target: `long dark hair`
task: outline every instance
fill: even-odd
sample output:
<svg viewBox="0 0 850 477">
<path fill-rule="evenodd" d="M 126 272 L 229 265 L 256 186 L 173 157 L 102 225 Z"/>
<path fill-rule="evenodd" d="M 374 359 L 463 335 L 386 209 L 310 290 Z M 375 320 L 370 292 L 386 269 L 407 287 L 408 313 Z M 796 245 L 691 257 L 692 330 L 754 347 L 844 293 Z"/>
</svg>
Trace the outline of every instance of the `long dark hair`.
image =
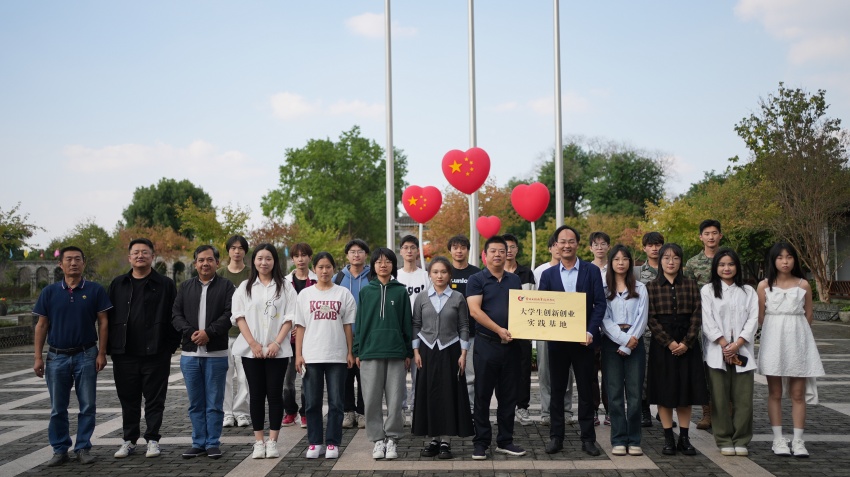
<svg viewBox="0 0 850 477">
<path fill-rule="evenodd" d="M 246 289 L 246 294 L 250 299 L 253 283 L 257 280 L 259 273 L 256 266 L 253 265 L 258 252 L 265 250 L 269 251 L 273 258 L 272 277 L 276 286 L 275 299 L 281 297 L 281 289 L 285 286 L 285 282 L 279 257 L 277 250 L 272 244 L 266 243 L 261 243 L 254 248 L 251 259 L 251 272 Z"/>
<path fill-rule="evenodd" d="M 371 281 L 377 278 L 375 263 L 382 257 L 383 257 L 391 261 L 392 265 L 391 275 L 393 279 L 397 277 L 398 263 L 397 257 L 391 249 L 384 247 L 377 247 L 372 253 L 370 263 L 370 270 L 369 277 Z"/>
<path fill-rule="evenodd" d="M 768 257 L 766 269 L 767 282 L 770 289 L 772 292 L 772 286 L 775 284 L 778 277 L 778 271 L 776 268 L 775 261 L 784 249 L 794 260 L 794 264 L 791 270 L 791 275 L 803 279 L 805 279 L 797 252 L 796 251 L 793 246 L 786 242 L 778 242 L 772 246 L 768 253 Z"/>
<path fill-rule="evenodd" d="M 622 244 L 618 244 L 613 247 L 609 253 L 607 270 L 606 275 L 606 281 L 608 289 L 608 293 L 607 300 L 613 300 L 617 294 L 615 273 L 611 264 L 615 256 L 620 253 L 629 260 L 629 269 L 625 275 L 625 282 L 628 293 L 627 299 L 640 297 L 636 290 L 636 281 L 631 269 L 634 262 L 631 254 L 628 248 Z"/>
<path fill-rule="evenodd" d="M 449 278 L 451 278 L 452 272 L 452 267 L 449 261 L 446 257 L 440 256 L 434 256 L 431 260 L 427 267 L 428 273 L 430 274 L 431 267 L 436 263 L 443 264 L 446 268 L 448 272 Z"/>
<path fill-rule="evenodd" d="M 663 258 L 667 251 L 671 251 L 680 258 L 680 264 L 677 276 L 677 279 L 683 276 L 684 260 L 682 247 L 675 243 L 665 243 L 659 251 L 659 267 L 660 269 L 656 279 L 657 283 L 663 283 L 666 279 L 663 272 L 663 266 L 660 262 L 663 261 Z"/>
<path fill-rule="evenodd" d="M 718 250 L 712 260 L 711 277 L 710 282 L 713 287 L 715 298 L 722 298 L 722 281 L 717 270 L 721 259 L 727 256 L 731 258 L 736 268 L 736 273 L 733 279 L 734 284 L 739 287 L 743 287 L 743 277 L 741 271 L 741 263 L 738 255 L 733 249 L 723 247 Z"/>
</svg>

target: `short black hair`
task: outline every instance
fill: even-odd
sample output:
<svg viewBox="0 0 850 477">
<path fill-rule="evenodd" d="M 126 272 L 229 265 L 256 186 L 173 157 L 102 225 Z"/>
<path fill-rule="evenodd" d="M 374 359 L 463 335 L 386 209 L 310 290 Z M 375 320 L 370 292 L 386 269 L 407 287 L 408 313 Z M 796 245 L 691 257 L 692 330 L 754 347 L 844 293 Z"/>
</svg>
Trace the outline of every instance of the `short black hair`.
<svg viewBox="0 0 850 477">
<path fill-rule="evenodd" d="M 504 245 L 507 250 L 507 245 L 506 241 L 503 236 L 498 235 L 494 235 L 485 241 L 484 247 L 483 249 L 485 253 L 490 245 L 495 243 Z"/>
<path fill-rule="evenodd" d="M 506 233 L 502 235 L 502 237 L 506 242 L 510 241 L 514 242 L 518 247 L 519 243 L 519 240 L 514 234 Z"/>
<path fill-rule="evenodd" d="M 595 243 L 598 239 L 602 239 L 605 243 L 610 245 L 611 241 L 609 235 L 604 232 L 600 231 L 595 231 L 597 232 L 592 232 L 589 236 L 589 243 L 591 244 Z"/>
<path fill-rule="evenodd" d="M 403 245 L 407 243 L 411 243 L 414 244 L 418 249 L 419 245 L 419 241 L 417 237 L 413 235 L 408 234 L 401 238 L 400 245 L 399 244 L 400 249 Z"/>
<path fill-rule="evenodd" d="M 59 260 L 62 261 L 66 252 L 73 251 L 80 252 L 82 257 L 83 262 L 85 262 L 86 261 L 85 254 L 81 248 L 74 246 L 67 246 L 62 248 L 61 248 L 59 252 Z"/>
<path fill-rule="evenodd" d="M 642 240 L 642 246 L 644 247 L 648 245 L 664 245 L 665 239 L 663 235 L 659 232 L 652 231 L 654 232 L 649 232 L 643 235 Z"/>
<path fill-rule="evenodd" d="M 237 241 L 243 249 L 247 256 L 249 249 L 249 245 L 247 240 L 243 236 L 239 235 L 232 235 L 226 242 L 226 247 L 228 251 Z"/>
<path fill-rule="evenodd" d="M 335 270 L 336 268 L 335 261 L 333 257 L 330 253 L 326 251 L 322 251 L 317 254 L 313 257 L 312 263 L 315 268 L 319 261 L 323 259 L 327 259 Z"/>
<path fill-rule="evenodd" d="M 305 255 L 309 257 L 313 257 L 313 251 L 310 245 L 303 242 L 299 242 L 290 247 L 289 252 L 290 257 L 294 257 L 300 255 Z"/>
<path fill-rule="evenodd" d="M 197 247 L 194 252 L 193 257 L 194 260 L 197 260 L 198 255 L 203 252 L 208 250 L 212 250 L 214 257 L 217 262 L 220 261 L 220 254 L 218 250 L 215 246 L 208 244 L 204 244 Z"/>
<path fill-rule="evenodd" d="M 712 219 L 708 219 L 701 222 L 699 226 L 699 233 L 702 234 L 704 230 L 709 227 L 717 227 L 718 232 L 722 233 L 721 225 L 719 221 Z"/>
<path fill-rule="evenodd" d="M 132 250 L 132 247 L 137 244 L 141 244 L 145 245 L 150 248 L 151 252 L 155 251 L 153 243 L 148 239 L 146 238 L 138 238 L 134 239 L 130 242 L 128 247 L 128 251 Z"/>
<path fill-rule="evenodd" d="M 454 245 L 458 245 L 470 249 L 471 245 L 469 238 L 462 234 L 458 234 L 450 238 L 447 244 L 448 251 L 451 251 L 451 249 Z"/>
<path fill-rule="evenodd" d="M 364 240 L 358 238 L 354 238 L 345 244 L 344 251 L 346 255 L 352 247 L 356 245 L 360 248 L 367 254 L 371 253 L 369 247 Z"/>
<path fill-rule="evenodd" d="M 554 246 L 557 242 L 557 235 L 553 234 L 549 237 L 549 238 L 547 242 L 547 248 L 550 248 Z"/>
<path fill-rule="evenodd" d="M 386 247 L 377 247 L 371 255 L 369 276 L 371 280 L 377 279 L 377 275 L 375 263 L 382 257 L 384 257 L 392 262 L 391 276 L 395 278 L 397 277 L 398 261 L 396 254 L 390 249 Z"/>
<path fill-rule="evenodd" d="M 578 231 L 574 228 L 568 225 L 562 225 L 556 229 L 552 236 L 554 238 L 554 242 L 558 242 L 558 237 L 563 230 L 569 230 L 573 232 L 576 238 L 576 242 L 580 242 L 580 235 Z"/>
</svg>

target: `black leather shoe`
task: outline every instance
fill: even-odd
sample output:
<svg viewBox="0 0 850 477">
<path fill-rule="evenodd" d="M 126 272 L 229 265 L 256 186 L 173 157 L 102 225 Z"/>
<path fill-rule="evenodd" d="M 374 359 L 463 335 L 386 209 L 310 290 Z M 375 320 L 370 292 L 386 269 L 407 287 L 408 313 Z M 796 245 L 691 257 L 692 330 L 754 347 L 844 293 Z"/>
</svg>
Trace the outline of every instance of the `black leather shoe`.
<svg viewBox="0 0 850 477">
<path fill-rule="evenodd" d="M 643 409 L 642 411 L 642 415 L 641 426 L 645 428 L 652 427 L 652 419 L 651 414 L 649 409 Z"/>
<path fill-rule="evenodd" d="M 586 441 L 582 443 L 582 451 L 590 455 L 595 457 L 600 455 L 600 451 L 596 446 L 594 442 Z"/>
<path fill-rule="evenodd" d="M 440 443 L 438 459 L 451 459 L 454 457 L 449 444 L 446 442 Z"/>
<path fill-rule="evenodd" d="M 434 457 L 438 455 L 440 451 L 439 448 L 439 444 L 435 441 L 431 441 L 420 453 L 421 457 Z"/>
<path fill-rule="evenodd" d="M 680 451 L 685 455 L 696 455 L 696 450 L 689 441 L 689 437 L 680 436 L 678 441 L 677 448 Z"/>
<path fill-rule="evenodd" d="M 676 455 L 676 443 L 674 437 L 665 438 L 665 444 L 662 450 L 662 454 L 667 455 Z"/>
<path fill-rule="evenodd" d="M 563 446 L 562 439 L 558 437 L 552 437 L 545 447 L 545 452 L 549 454 L 553 454 L 558 452 L 562 450 Z"/>
</svg>

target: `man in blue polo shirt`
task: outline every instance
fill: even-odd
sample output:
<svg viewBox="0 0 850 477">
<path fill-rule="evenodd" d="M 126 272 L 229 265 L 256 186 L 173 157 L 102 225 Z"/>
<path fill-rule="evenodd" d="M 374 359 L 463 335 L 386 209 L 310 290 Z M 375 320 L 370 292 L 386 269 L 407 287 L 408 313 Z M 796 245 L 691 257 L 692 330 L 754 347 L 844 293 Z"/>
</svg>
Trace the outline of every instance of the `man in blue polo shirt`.
<svg viewBox="0 0 850 477">
<path fill-rule="evenodd" d="M 75 388 L 79 407 L 77 437 L 74 451 L 80 463 L 89 464 L 96 460 L 90 453 L 91 443 L 90 439 L 95 426 L 96 408 L 96 374 L 105 367 L 108 330 L 107 310 L 112 308 L 105 289 L 96 283 L 87 281 L 82 276 L 85 266 L 85 257 L 81 249 L 70 245 L 60 250 L 59 265 L 64 273 L 64 280 L 43 288 L 32 312 L 39 317 L 35 330 L 35 358 L 33 368 L 37 377 L 46 377 L 51 403 L 51 414 L 48 429 L 48 437 L 54 453 L 47 465 L 51 467 L 60 465 L 70 460 L 67 452 L 71 446 L 68 411 L 71 388 Z M 49 345 L 46 366 L 42 356 L 45 339 Z M 100 341 L 95 323 L 99 329 Z"/>
<path fill-rule="evenodd" d="M 474 410 L 473 414 L 475 429 L 473 460 L 484 460 L 492 439 L 492 431 L 489 419 L 490 403 L 495 389 L 498 398 L 497 417 L 498 431 L 496 452 L 514 456 L 522 456 L 526 451 L 513 443 L 514 418 L 518 395 L 516 385 L 520 377 L 519 342 L 513 340 L 508 328 L 509 289 L 523 289 L 520 277 L 504 270 L 507 254 L 507 244 L 502 236 L 494 236 L 487 240 L 484 247 L 487 263 L 486 268 L 470 277 L 466 287 L 466 293 L 470 314 L 476 322 L 477 342 L 474 348 L 473 364 L 476 370 Z"/>
</svg>

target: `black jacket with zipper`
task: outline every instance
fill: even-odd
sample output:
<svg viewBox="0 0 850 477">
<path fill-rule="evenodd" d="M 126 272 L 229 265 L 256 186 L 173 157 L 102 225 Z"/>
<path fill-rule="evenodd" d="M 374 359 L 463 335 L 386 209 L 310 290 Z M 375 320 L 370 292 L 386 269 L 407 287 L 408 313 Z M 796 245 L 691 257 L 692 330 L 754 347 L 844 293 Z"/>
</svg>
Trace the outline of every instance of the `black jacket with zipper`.
<svg viewBox="0 0 850 477">
<path fill-rule="evenodd" d="M 228 332 L 231 326 L 231 312 L 232 298 L 235 288 L 229 280 L 221 277 L 215 276 L 209 284 L 206 295 L 206 322 L 204 330 L 210 340 L 206 346 L 207 351 L 219 351 L 228 349 Z M 172 323 L 174 327 L 182 336 L 182 351 L 196 352 L 198 347 L 191 339 L 192 334 L 199 329 L 199 308 L 203 285 L 197 276 L 185 281 L 181 285 L 174 303 L 172 314 Z"/>
<path fill-rule="evenodd" d="M 173 280 L 152 269 L 145 284 L 143 307 L 146 333 L 144 355 L 152 355 L 166 352 L 173 354 L 180 342 L 180 337 L 171 324 L 172 310 L 177 291 Z M 110 355 L 125 354 L 127 339 L 128 324 L 130 317 L 133 290 L 132 270 L 126 274 L 120 275 L 113 280 L 108 289 L 109 300 L 114 304 L 108 312 L 109 324 L 107 350 Z"/>
</svg>

